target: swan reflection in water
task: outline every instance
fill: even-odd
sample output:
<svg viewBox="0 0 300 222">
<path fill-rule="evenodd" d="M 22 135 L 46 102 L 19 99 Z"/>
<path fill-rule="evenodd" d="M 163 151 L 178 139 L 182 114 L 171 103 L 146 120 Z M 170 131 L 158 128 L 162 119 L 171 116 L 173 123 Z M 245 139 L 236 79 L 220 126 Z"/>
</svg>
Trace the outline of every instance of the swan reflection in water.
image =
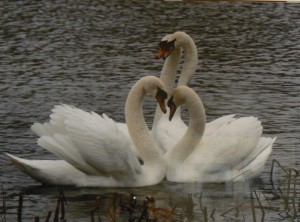
<svg viewBox="0 0 300 222">
<path fill-rule="evenodd" d="M 232 218 L 241 219 L 250 215 L 251 217 L 250 199 L 248 195 L 252 185 L 248 183 L 230 183 L 210 184 L 188 183 L 182 184 L 178 183 L 164 182 L 163 185 L 159 185 L 148 187 L 115 189 L 117 188 L 85 188 L 77 189 L 73 187 L 59 187 L 59 189 L 63 189 L 67 202 L 65 209 L 66 219 L 69 220 L 73 218 L 77 219 L 91 217 L 91 212 L 96 221 L 100 218 L 103 220 L 111 220 L 113 219 L 125 221 L 138 221 L 133 218 L 141 218 L 141 221 L 181 221 L 204 221 L 205 217 L 213 218 L 219 221 Z M 26 198 L 30 199 L 32 195 L 42 193 L 47 196 L 47 200 L 51 200 L 52 204 L 48 203 L 49 206 L 53 205 L 50 210 L 54 210 L 57 196 L 58 188 L 43 186 L 36 186 L 25 191 Z M 48 210 L 42 209 L 40 215 L 46 215 Z M 238 206 L 238 212 L 235 210 L 230 211 L 230 209 Z M 37 205 L 36 199 L 32 204 Z M 38 201 L 44 201 L 44 198 Z M 37 206 L 31 206 L 32 209 Z"/>
</svg>

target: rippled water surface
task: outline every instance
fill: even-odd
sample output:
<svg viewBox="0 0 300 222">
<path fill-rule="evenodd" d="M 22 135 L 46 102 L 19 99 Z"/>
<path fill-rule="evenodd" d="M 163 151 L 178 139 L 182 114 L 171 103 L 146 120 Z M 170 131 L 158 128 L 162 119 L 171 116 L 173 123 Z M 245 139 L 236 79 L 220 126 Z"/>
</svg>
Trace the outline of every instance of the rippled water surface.
<svg viewBox="0 0 300 222">
<path fill-rule="evenodd" d="M 141 200 L 148 195 L 153 195 L 165 205 L 171 208 L 176 206 L 176 220 L 198 221 L 202 220 L 200 199 L 209 213 L 216 212 L 210 220 L 221 221 L 244 220 L 240 213 L 223 217 L 219 214 L 229 207 L 249 200 L 249 186 L 261 186 L 268 181 L 272 158 L 276 158 L 283 166 L 299 168 L 300 102 L 300 21 L 299 14 L 300 4 L 258 4 L 217 2 L 189 3 L 179 3 L 156 1 L 147 2 L 99 1 L 0 1 L 0 74 L 0 124 L 0 183 L 9 194 L 25 193 L 23 215 L 29 221 L 33 221 L 34 216 L 46 217 L 48 210 L 54 210 L 59 187 L 44 187 L 16 169 L 3 153 L 8 152 L 31 159 L 55 159 L 53 155 L 36 145 L 37 136 L 30 130 L 31 123 L 46 121 L 53 106 L 60 103 L 70 104 L 86 110 L 92 110 L 100 113 L 104 112 L 117 121 L 124 121 L 124 104 L 129 89 L 141 76 L 152 75 L 159 76 L 164 61 L 154 59 L 160 39 L 165 35 L 180 30 L 190 34 L 198 47 L 199 59 L 198 69 L 191 85 L 202 98 L 205 104 L 208 120 L 212 120 L 223 115 L 235 113 L 241 116 L 255 115 L 262 121 L 265 135 L 278 138 L 261 179 L 261 183 L 247 184 L 176 184 L 165 182 L 154 187 L 118 189 L 85 189 L 63 188 L 68 200 L 67 215 L 68 221 L 84 220 L 88 221 L 97 195 L 103 194 L 103 206 L 109 206 L 113 201 L 113 195 L 133 193 Z M 153 101 L 147 100 L 144 109 L 147 120 L 150 124 L 156 106 Z M 269 221 L 275 221 L 281 216 L 273 213 L 267 215 Z M 252 219 L 251 213 L 245 213 L 244 217 Z M 6 215 L 8 221 L 16 215 Z"/>
</svg>

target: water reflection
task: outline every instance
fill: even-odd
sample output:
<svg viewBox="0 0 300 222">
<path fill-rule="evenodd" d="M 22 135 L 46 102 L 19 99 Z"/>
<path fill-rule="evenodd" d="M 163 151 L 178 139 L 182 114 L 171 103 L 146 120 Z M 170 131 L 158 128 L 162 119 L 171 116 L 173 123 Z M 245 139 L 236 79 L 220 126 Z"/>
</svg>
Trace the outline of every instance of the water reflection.
<svg viewBox="0 0 300 222">
<path fill-rule="evenodd" d="M 274 165 L 272 178 L 273 184 L 265 183 L 260 179 L 256 181 L 241 183 L 201 184 L 197 183 L 193 184 L 185 184 L 173 183 L 165 181 L 161 185 L 138 188 L 85 188 L 42 186 L 23 187 L 22 193 L 25 203 L 22 211 L 27 213 L 22 217 L 26 221 L 32 221 L 33 217 L 46 218 L 50 211 L 53 218 L 55 213 L 61 217 L 74 221 L 79 221 L 91 218 L 104 220 L 129 221 L 158 221 L 248 221 L 256 220 L 265 221 L 270 221 L 278 219 L 297 218 L 297 207 L 299 207 L 299 188 L 300 190 L 299 172 L 292 169 L 284 169 L 278 165 Z M 17 206 L 18 195 L 9 195 L 5 201 L 10 206 Z M 9 220 L 15 218 L 13 211 L 17 207 L 9 207 L 3 216 Z M 61 193 L 65 197 L 66 203 L 59 200 Z M 281 173 L 285 173 L 279 178 L 273 177 Z"/>
<path fill-rule="evenodd" d="M 24 196 L 36 203 L 26 207 L 33 209 L 31 213 L 37 216 L 34 206 L 42 204 L 45 208 L 41 210 L 39 216 L 44 218 L 48 211 L 54 211 L 57 206 L 57 200 L 60 190 L 63 190 L 65 196 L 67 201 L 66 210 L 66 217 L 73 218 L 78 220 L 89 217 L 92 211 L 94 212 L 94 217 L 98 219 L 98 215 L 103 220 L 115 219 L 123 221 L 136 221 L 132 219 L 138 217 L 146 222 L 146 218 L 154 220 L 156 217 L 160 221 L 190 221 L 196 221 L 200 218 L 203 218 L 209 214 L 211 218 L 218 218 L 221 211 L 235 205 L 249 200 L 244 191 L 249 191 L 249 183 L 217 184 L 180 184 L 165 182 L 163 187 L 159 186 L 146 187 L 138 189 L 128 188 L 124 188 L 120 189 L 112 188 L 75 189 L 71 187 L 52 187 L 36 186 L 24 189 L 23 192 Z M 33 201 L 32 198 L 41 195 L 48 198 Z M 215 202 L 216 198 L 220 198 L 223 200 L 222 204 Z M 43 201 L 47 200 L 48 204 Z"/>
<path fill-rule="evenodd" d="M 226 114 L 236 113 L 241 116 L 254 115 L 262 121 L 266 136 L 278 136 L 273 152 L 261 177 L 264 183 L 268 183 L 272 159 L 276 158 L 285 166 L 298 167 L 299 163 L 300 103 L 299 89 L 300 83 L 299 68 L 299 10 L 297 4 L 250 4 L 246 3 L 206 2 L 198 4 L 155 1 L 147 3 L 143 2 L 97 1 L 90 0 L 73 2 L 63 1 L 40 2 L 28 1 L 6 1 L 0 3 L 2 10 L 0 37 L 0 70 L 2 77 L 0 81 L 0 98 L 1 102 L 0 117 L 0 148 L 2 152 L 10 152 L 28 159 L 55 159 L 53 155 L 37 146 L 36 141 L 37 137 L 29 129 L 33 122 L 45 122 L 53 106 L 60 103 L 67 103 L 86 110 L 92 110 L 100 113 L 104 112 L 118 121 L 124 121 L 124 102 L 128 91 L 135 81 L 145 75 L 159 75 L 163 63 L 153 59 L 159 41 L 165 34 L 180 30 L 188 32 L 194 39 L 198 48 L 199 60 L 199 68 L 192 82 L 192 86 L 203 98 L 209 121 Z M 69 202 L 67 213 L 67 219 L 80 221 L 90 218 L 90 212 L 98 195 L 107 196 L 107 205 L 112 203 L 112 197 L 109 193 L 134 193 L 142 202 L 148 194 L 154 196 L 158 202 L 160 196 L 172 209 L 176 204 L 176 219 L 183 221 L 185 215 L 191 222 L 203 217 L 203 207 L 207 207 L 209 220 L 222 221 L 231 221 L 235 218 L 253 219 L 250 212 L 243 208 L 244 214 L 228 214 L 223 217 L 215 216 L 249 198 L 249 186 L 228 184 L 218 185 L 193 185 L 164 183 L 149 188 L 133 189 L 85 189 L 63 188 Z M 34 215 L 46 215 L 45 209 L 54 209 L 59 188 L 44 188 L 27 176 L 16 170 L 5 155 L 0 155 L 0 183 L 10 195 L 24 191 L 25 221 L 31 221 Z M 145 116 L 150 123 L 154 112 L 153 103 L 147 101 L 145 105 Z M 273 212 L 267 221 L 278 221 L 278 214 Z M 202 192 L 202 209 L 198 202 Z M 276 178 L 281 178 L 281 173 L 275 172 Z M 215 208 L 214 219 L 209 216 Z"/>
</svg>

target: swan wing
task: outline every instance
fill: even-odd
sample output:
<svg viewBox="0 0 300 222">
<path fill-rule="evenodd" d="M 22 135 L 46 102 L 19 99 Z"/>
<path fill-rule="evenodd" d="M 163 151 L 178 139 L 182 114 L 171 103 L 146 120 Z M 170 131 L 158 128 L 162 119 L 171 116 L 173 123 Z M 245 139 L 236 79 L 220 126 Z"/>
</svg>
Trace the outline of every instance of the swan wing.
<svg viewBox="0 0 300 222">
<path fill-rule="evenodd" d="M 102 117 L 95 113 L 88 113 L 83 119 L 75 116 L 69 116 L 66 122 L 67 127 L 71 139 L 85 161 L 102 174 L 104 173 L 113 174 L 114 176 L 141 172 L 141 166 L 136 156 L 130 148 L 130 142 L 124 133 L 120 131 L 115 122 L 103 113 Z"/>
<path fill-rule="evenodd" d="M 230 114 L 232 115 L 226 115 L 218 118 L 210 122 L 206 123 L 204 134 L 203 137 L 208 136 L 214 133 L 218 130 L 224 126 L 228 125 L 228 124 L 234 120 L 235 120 L 234 116 L 236 115 L 234 114 Z"/>
<path fill-rule="evenodd" d="M 66 128 L 65 122 L 68 116 L 77 113 L 86 113 L 81 110 L 74 107 L 62 104 L 64 105 L 58 105 L 53 108 L 50 117 L 50 121 L 42 124 L 38 123 L 34 123 L 31 128 L 36 134 L 40 136 L 38 140 L 38 145 L 46 149 L 54 154 L 61 159 L 66 161 L 81 171 L 88 174 L 97 174 L 97 171 L 92 167 L 83 159 L 71 140 L 68 132 Z"/>
<path fill-rule="evenodd" d="M 201 171 L 211 175 L 215 172 L 230 170 L 234 169 L 238 165 L 247 165 L 251 159 L 249 155 L 256 147 L 262 133 L 262 127 L 260 122 L 254 117 L 244 117 L 235 119 L 223 125 L 213 133 L 208 136 L 204 137 L 197 147 L 195 151 L 187 158 L 185 162 L 195 166 L 201 166 Z"/>
<path fill-rule="evenodd" d="M 93 175 L 106 175 L 117 176 L 126 172 L 126 175 L 133 173 L 140 173 L 141 167 L 136 157 L 130 147 L 130 142 L 128 137 L 118 128 L 116 123 L 104 114 L 101 116 L 93 112 L 89 113 L 71 106 L 63 105 L 58 105 L 52 111 L 51 118 L 48 124 L 33 125 L 33 131 L 38 131 L 39 135 L 46 132 L 46 134 L 42 135 L 38 141 L 38 144 L 65 160 L 81 171 Z"/>
</svg>

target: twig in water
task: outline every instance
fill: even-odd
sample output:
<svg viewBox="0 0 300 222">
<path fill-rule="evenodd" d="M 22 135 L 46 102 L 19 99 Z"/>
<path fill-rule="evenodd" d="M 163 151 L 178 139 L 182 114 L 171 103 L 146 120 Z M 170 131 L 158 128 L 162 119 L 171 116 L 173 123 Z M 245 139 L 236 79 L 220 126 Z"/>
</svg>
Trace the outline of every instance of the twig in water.
<svg viewBox="0 0 300 222">
<path fill-rule="evenodd" d="M 231 211 L 238 208 L 244 204 L 242 203 L 239 204 L 226 210 L 219 215 L 222 216 L 226 216 L 224 215 Z"/>
<path fill-rule="evenodd" d="M 210 216 L 213 220 L 215 220 L 214 215 L 214 214 L 216 210 L 216 208 L 214 208 L 211 213 Z"/>
<path fill-rule="evenodd" d="M 118 206 L 117 208 L 116 201 L 116 196 L 114 196 L 113 201 L 113 206 L 109 209 L 108 214 L 110 218 L 112 221 L 116 221 L 117 219 L 118 214 L 119 216 L 119 212 L 120 210 Z"/>
<path fill-rule="evenodd" d="M 275 158 L 274 160 L 273 158 L 272 163 L 270 174 L 270 181 L 273 189 L 276 189 L 274 188 L 273 175 L 274 167 L 275 163 L 283 170 L 285 174 L 289 174 L 288 173 L 285 169 Z"/>
<path fill-rule="evenodd" d="M 51 217 L 52 212 L 50 211 L 49 211 L 46 218 L 45 222 L 49 222 L 49 221 Z"/>
<path fill-rule="evenodd" d="M 259 204 L 259 206 L 262 212 L 262 221 L 264 221 L 265 213 L 264 208 L 262 206 L 258 196 L 255 189 L 253 190 L 257 200 Z"/>
<path fill-rule="evenodd" d="M 254 199 L 252 191 L 250 192 L 251 204 L 252 214 L 253 218 L 253 222 L 256 222 L 256 215 L 254 205 Z"/>
<path fill-rule="evenodd" d="M 63 191 L 60 191 L 61 206 L 61 213 L 62 211 L 60 220 L 65 220 L 65 203 L 67 206 L 67 202 L 64 194 Z"/>
<path fill-rule="evenodd" d="M 23 201 L 23 197 L 20 193 L 19 198 L 18 212 L 17 221 L 20 222 L 22 221 L 22 215 Z"/>
<path fill-rule="evenodd" d="M 291 171 L 292 173 L 291 169 L 289 169 L 288 174 L 287 190 L 287 192 L 286 199 L 287 197 L 285 204 L 286 202 L 285 206 L 286 210 L 289 206 L 287 205 L 289 205 L 289 201 L 290 191 L 291 177 Z"/>
<path fill-rule="evenodd" d="M 60 220 L 65 220 L 65 211 L 64 204 L 67 204 L 63 191 L 60 191 L 58 196 L 56 209 L 55 211 L 54 222 L 58 222 L 59 221 L 58 216 L 59 218 L 59 212 L 61 207 L 61 215 Z"/>
<path fill-rule="evenodd" d="M 207 222 L 208 222 L 207 208 L 208 207 L 204 207 L 203 209 L 203 213 L 204 221 Z"/>
<path fill-rule="evenodd" d="M 280 187 L 278 187 L 278 189 L 280 193 L 285 204 L 285 205 L 289 205 L 285 202 L 287 201 L 285 196 L 282 191 Z"/>
<path fill-rule="evenodd" d="M 294 213 L 293 217 L 296 218 L 297 218 L 297 212 L 295 204 L 295 199 L 293 198 L 292 200 Z"/>
<path fill-rule="evenodd" d="M 202 198 L 202 193 L 201 191 L 199 199 L 199 203 L 201 211 L 203 211 Z"/>
<path fill-rule="evenodd" d="M 101 201 L 100 196 L 97 196 L 96 199 L 95 207 L 94 208 L 91 212 L 91 221 L 94 222 L 95 222 L 95 221 L 94 217 L 95 211 L 100 209 L 100 199 Z M 99 214 L 98 217 L 98 218 L 100 222 Z"/>
<path fill-rule="evenodd" d="M 2 212 L 0 213 L 6 214 L 6 193 L 3 188 L 3 185 L 1 185 L 1 189 L 2 199 Z"/>
</svg>

